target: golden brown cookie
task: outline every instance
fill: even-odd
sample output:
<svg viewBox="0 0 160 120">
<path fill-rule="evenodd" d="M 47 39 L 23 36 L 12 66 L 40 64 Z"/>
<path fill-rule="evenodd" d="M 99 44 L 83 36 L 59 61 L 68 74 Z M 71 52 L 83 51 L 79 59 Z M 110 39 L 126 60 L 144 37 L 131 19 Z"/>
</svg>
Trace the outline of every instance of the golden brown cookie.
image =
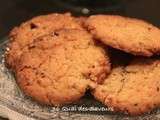
<svg viewBox="0 0 160 120">
<path fill-rule="evenodd" d="M 150 111 L 158 107 L 160 107 L 160 60 L 158 59 L 148 59 L 138 58 L 134 60 L 126 67 L 123 66 L 114 68 L 111 73 L 107 78 L 102 85 L 98 85 L 98 86 L 93 92 L 93 94 L 97 100 L 101 101 L 103 103 L 107 106 L 111 107 L 116 111 L 120 111 L 125 113 L 129 113 L 131 115 L 139 115 Z"/>
<path fill-rule="evenodd" d="M 76 18 L 75 18 L 77 22 L 78 23 L 83 27 L 84 27 L 85 30 L 85 23 L 88 17 L 81 16 Z"/>
<path fill-rule="evenodd" d="M 88 18 L 88 19 L 86 22 L 86 26 L 91 33 L 92 33 L 95 38 L 97 38 L 103 42 L 107 45 L 117 49 L 119 49 L 132 54 L 137 55 L 147 56 L 151 56 L 155 54 L 159 54 L 160 52 L 160 29 L 144 21 L 132 18 L 123 17 L 119 16 L 107 15 L 96 15 Z"/>
<path fill-rule="evenodd" d="M 29 44 L 35 39 L 39 37 L 49 33 L 57 29 L 66 28 L 73 28 L 82 29 L 82 28 L 79 22 L 78 24 L 77 22 L 69 13 L 65 14 L 61 14 L 53 13 L 55 14 L 44 15 L 36 17 L 24 23 L 23 23 L 18 27 L 16 27 L 11 31 L 9 39 L 10 39 L 10 41 L 8 46 L 9 50 L 6 55 L 6 62 L 9 67 L 13 68 L 17 59 L 21 53 L 23 48 L 27 45 Z"/>
<path fill-rule="evenodd" d="M 20 87 L 24 92 L 26 94 L 32 97 L 36 100 L 42 103 L 52 105 L 61 105 L 74 102 L 80 99 L 84 95 L 86 91 L 89 87 L 93 88 L 96 83 L 102 82 L 110 70 L 110 65 L 108 56 L 102 48 L 98 46 L 96 46 L 90 34 L 83 30 L 73 29 L 64 29 L 62 30 L 58 30 L 48 35 L 45 35 L 36 39 L 30 44 L 28 46 L 23 52 L 20 57 L 18 63 L 17 61 L 16 67 L 15 74 L 17 82 Z"/>
</svg>

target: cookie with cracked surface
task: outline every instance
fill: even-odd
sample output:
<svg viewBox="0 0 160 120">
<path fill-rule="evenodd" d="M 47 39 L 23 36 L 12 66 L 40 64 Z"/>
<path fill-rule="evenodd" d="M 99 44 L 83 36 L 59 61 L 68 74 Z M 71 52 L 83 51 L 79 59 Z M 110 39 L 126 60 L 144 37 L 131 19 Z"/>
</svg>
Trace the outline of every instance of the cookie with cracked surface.
<svg viewBox="0 0 160 120">
<path fill-rule="evenodd" d="M 155 54 L 159 54 L 160 52 L 160 29 L 144 21 L 133 18 L 129 18 L 120 16 L 108 15 L 97 15 L 93 16 L 90 16 L 86 22 L 86 24 L 85 24 L 88 30 L 93 34 L 95 38 L 97 38 L 103 42 L 107 45 L 117 49 L 119 49 L 132 54 L 137 55 L 147 56 L 151 56 Z"/>
<path fill-rule="evenodd" d="M 138 58 L 134 60 L 127 66 L 123 66 L 114 68 L 113 69 L 111 73 L 108 77 L 109 78 L 105 79 L 103 84 L 98 86 L 93 92 L 93 94 L 97 100 L 101 101 L 103 103 L 107 106 L 111 107 L 112 108 L 116 111 L 120 111 L 132 115 L 138 115 L 149 112 L 156 108 L 160 107 L 160 60 L 156 59 L 148 59 Z"/>
<path fill-rule="evenodd" d="M 55 14 L 44 15 L 36 17 L 26 22 L 22 23 L 19 27 L 15 27 L 11 32 L 9 38 L 10 40 L 8 46 L 9 50 L 6 54 L 6 62 L 8 66 L 9 67 L 14 68 L 15 64 L 15 63 L 22 52 L 24 47 L 29 44 L 35 39 L 39 37 L 49 33 L 57 29 L 66 28 L 73 28 L 82 29 L 81 24 L 79 23 L 77 23 L 76 19 L 73 17 L 68 13 L 64 14 L 60 14 L 54 13 Z"/>
<path fill-rule="evenodd" d="M 46 35 L 35 40 L 31 43 L 28 47 L 21 55 L 19 60 L 16 65 L 17 66 L 15 72 L 16 79 L 18 84 L 23 91 L 28 95 L 32 97 L 36 100 L 42 103 L 52 105 L 61 105 L 71 103 L 80 99 L 85 93 L 88 88 L 94 88 L 96 84 L 102 82 L 110 70 L 110 66 L 109 59 L 106 52 L 100 47 L 95 45 L 91 35 L 84 30 L 68 29 L 62 29 L 64 30 L 59 30 L 49 35 Z"/>
</svg>

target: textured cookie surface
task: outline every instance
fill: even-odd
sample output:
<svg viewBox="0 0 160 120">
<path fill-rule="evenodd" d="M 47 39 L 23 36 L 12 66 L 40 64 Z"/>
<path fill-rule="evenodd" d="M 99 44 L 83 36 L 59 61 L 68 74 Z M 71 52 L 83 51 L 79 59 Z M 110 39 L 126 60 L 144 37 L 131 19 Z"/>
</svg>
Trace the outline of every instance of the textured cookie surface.
<svg viewBox="0 0 160 120">
<path fill-rule="evenodd" d="M 22 53 L 19 60 L 16 65 L 17 66 L 15 71 L 17 82 L 22 90 L 28 95 L 32 97 L 36 100 L 42 103 L 54 105 L 61 105 L 73 102 L 78 100 L 84 95 L 86 91 L 89 87 L 94 87 L 95 82 L 100 83 L 106 76 L 106 74 L 110 71 L 110 67 L 109 60 L 107 57 L 107 55 L 101 47 L 95 46 L 91 35 L 86 32 L 82 30 L 73 30 L 65 29 L 63 30 L 59 30 L 49 35 L 44 36 L 34 40 Z"/>
<path fill-rule="evenodd" d="M 106 44 L 110 46 L 124 51 L 130 53 L 135 54 L 133 55 L 151 56 L 154 54 L 159 54 L 160 52 L 160 30 L 152 25 L 148 23 L 141 20 L 136 19 L 132 18 L 128 18 L 119 16 L 103 15 L 96 15 L 88 18 L 86 25 L 87 26 L 89 31 L 97 38 Z"/>
<path fill-rule="evenodd" d="M 97 100 L 101 101 L 103 103 L 107 106 L 111 107 L 116 111 L 121 111 L 125 113 L 128 113 L 132 115 L 137 115 L 149 112 L 155 108 L 160 107 L 160 60 L 152 59 L 145 59 L 142 58 L 134 60 L 126 67 L 118 67 L 114 68 L 110 75 L 105 80 L 103 84 L 98 86 L 93 92 L 93 94 Z"/>
<path fill-rule="evenodd" d="M 13 68 L 17 59 L 20 55 L 22 51 L 22 50 L 25 46 L 29 44 L 35 39 L 39 37 L 49 33 L 57 29 L 66 28 L 73 28 L 82 29 L 80 23 L 76 23 L 78 22 L 69 14 L 58 14 L 54 13 L 56 14 L 52 14 L 40 16 L 34 18 L 22 24 L 18 27 L 17 27 L 12 30 L 9 39 L 10 37 L 10 42 L 8 46 L 9 48 L 9 50 L 6 55 L 6 61 L 7 65 Z"/>
</svg>

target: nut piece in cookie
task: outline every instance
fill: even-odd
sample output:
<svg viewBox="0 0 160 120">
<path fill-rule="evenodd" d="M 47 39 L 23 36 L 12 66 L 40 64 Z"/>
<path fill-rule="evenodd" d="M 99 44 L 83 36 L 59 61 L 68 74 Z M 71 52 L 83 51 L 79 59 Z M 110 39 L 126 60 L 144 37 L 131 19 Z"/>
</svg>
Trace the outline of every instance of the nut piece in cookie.
<svg viewBox="0 0 160 120">
<path fill-rule="evenodd" d="M 132 18 L 123 17 L 114 15 L 96 15 L 94 16 L 90 16 L 86 22 L 85 25 L 89 31 L 93 34 L 94 37 L 100 40 L 107 45 L 117 49 L 119 49 L 132 54 L 134 55 L 151 56 L 155 54 L 160 54 L 160 29 L 144 21 Z"/>
<path fill-rule="evenodd" d="M 35 40 L 30 44 L 28 46 L 28 50 L 23 51 L 16 65 L 15 75 L 16 75 L 17 82 L 20 87 L 24 92 L 26 94 L 32 97 L 36 100 L 42 103 L 52 105 L 61 105 L 71 103 L 78 100 L 85 94 L 86 90 L 90 87 L 94 87 L 94 84 L 102 81 L 110 71 L 110 66 L 109 59 L 107 55 L 101 47 L 95 45 L 91 35 L 83 30 L 69 29 L 62 29 L 64 30 L 59 30 L 49 35 L 46 35 Z"/>
<path fill-rule="evenodd" d="M 113 69 L 111 73 L 102 85 L 98 85 L 98 86 L 93 92 L 93 94 L 97 100 L 101 101 L 103 103 L 107 106 L 111 107 L 116 111 L 120 111 L 125 113 L 129 113 L 131 115 L 138 115 L 149 112 L 156 108 L 160 107 L 160 60 L 156 59 L 149 59 L 137 58 L 137 59 L 130 63 L 128 66 L 124 67 L 125 66 L 118 67 Z"/>
<path fill-rule="evenodd" d="M 80 23 L 77 23 L 76 19 L 69 14 L 70 13 L 65 14 L 61 14 L 53 13 L 55 14 L 44 15 L 36 17 L 26 22 L 21 24 L 19 27 L 15 27 L 11 32 L 9 37 L 10 41 L 8 45 L 9 50 L 6 54 L 5 59 L 6 57 L 6 63 L 8 67 L 13 68 L 14 68 L 16 62 L 18 58 L 21 54 L 25 46 L 26 46 L 31 43 L 32 43 L 33 40 L 39 37 L 50 33 L 58 29 L 66 28 L 77 29 L 82 29 Z"/>
</svg>

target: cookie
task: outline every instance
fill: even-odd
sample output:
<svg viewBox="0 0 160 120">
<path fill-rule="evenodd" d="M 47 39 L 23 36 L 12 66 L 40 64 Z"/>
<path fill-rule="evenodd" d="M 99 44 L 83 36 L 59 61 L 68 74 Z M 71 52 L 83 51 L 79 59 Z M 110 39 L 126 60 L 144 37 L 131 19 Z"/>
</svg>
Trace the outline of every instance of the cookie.
<svg viewBox="0 0 160 120">
<path fill-rule="evenodd" d="M 155 54 L 159 54 L 160 52 L 160 29 L 144 21 L 132 18 L 123 17 L 114 15 L 97 15 L 89 17 L 85 24 L 88 30 L 92 33 L 94 37 L 100 40 L 107 45 L 120 50 L 130 53 L 134 55 L 149 56 L 151 56 Z"/>
<path fill-rule="evenodd" d="M 26 94 L 30 96 L 36 100 L 44 104 L 53 105 L 58 106 L 74 102 L 78 100 L 85 94 L 86 90 L 90 88 L 93 89 L 97 83 L 101 83 L 109 72 L 110 70 L 110 66 L 109 59 L 106 52 L 99 46 L 95 45 L 91 35 L 84 30 L 72 29 L 61 29 L 54 32 L 48 35 L 45 35 L 36 39 L 30 44 L 28 46 L 23 52 L 19 58 L 19 60 L 16 65 L 15 75 L 17 82 L 20 87 L 24 92 Z"/>
<path fill-rule="evenodd" d="M 87 17 L 81 16 L 76 18 L 75 18 L 78 23 L 85 29 L 85 22 L 87 19 Z"/>
<path fill-rule="evenodd" d="M 160 60 L 158 59 L 150 59 L 138 58 L 134 60 L 127 66 L 121 66 L 114 68 L 113 69 L 110 75 L 105 79 L 103 84 L 98 86 L 93 92 L 93 94 L 97 100 L 101 101 L 103 103 L 107 106 L 113 108 L 114 111 L 120 111 L 124 113 L 127 113 L 131 115 L 138 115 L 149 112 L 158 107 L 160 107 Z"/>
<path fill-rule="evenodd" d="M 82 29 L 81 25 L 77 22 L 75 18 L 74 18 L 68 13 L 64 14 L 60 14 L 54 13 L 55 14 L 44 15 L 36 17 L 24 23 L 22 23 L 19 27 L 15 27 L 11 32 L 9 37 L 10 41 L 8 45 L 9 50 L 6 54 L 6 62 L 9 68 L 14 68 L 15 63 L 22 52 L 24 47 L 29 44 L 32 43 L 33 40 L 39 37 L 49 33 L 57 29 L 66 28 L 71 28 Z"/>
</svg>

